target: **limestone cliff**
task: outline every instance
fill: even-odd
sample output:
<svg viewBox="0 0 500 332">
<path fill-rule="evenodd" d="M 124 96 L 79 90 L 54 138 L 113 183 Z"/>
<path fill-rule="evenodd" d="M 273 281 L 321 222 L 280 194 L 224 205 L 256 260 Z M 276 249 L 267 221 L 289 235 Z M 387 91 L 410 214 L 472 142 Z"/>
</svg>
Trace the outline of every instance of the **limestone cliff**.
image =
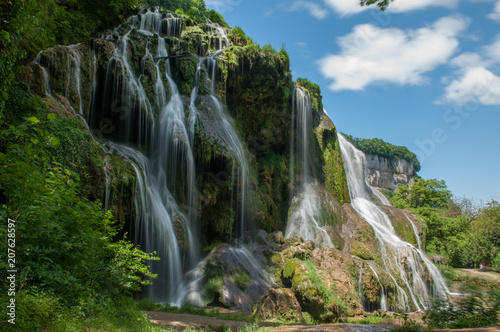
<svg viewBox="0 0 500 332">
<path fill-rule="evenodd" d="M 367 162 L 366 174 L 365 174 L 367 183 L 374 187 L 382 188 L 392 190 L 396 189 L 399 184 L 412 184 L 415 180 L 415 173 L 414 165 L 410 162 L 401 158 L 393 159 L 389 159 L 382 156 L 370 154 L 365 154 Z"/>
</svg>

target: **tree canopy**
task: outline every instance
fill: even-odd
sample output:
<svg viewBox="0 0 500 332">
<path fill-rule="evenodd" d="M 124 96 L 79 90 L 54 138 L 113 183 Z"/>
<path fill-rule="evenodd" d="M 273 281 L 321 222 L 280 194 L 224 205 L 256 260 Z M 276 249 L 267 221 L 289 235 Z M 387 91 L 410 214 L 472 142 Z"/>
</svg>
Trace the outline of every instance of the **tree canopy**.
<svg viewBox="0 0 500 332">
<path fill-rule="evenodd" d="M 416 155 L 407 148 L 403 146 L 397 146 L 390 143 L 386 142 L 379 138 L 367 139 L 354 137 L 348 134 L 342 133 L 343 136 L 360 150 L 368 154 L 372 154 L 382 156 L 391 159 L 400 158 L 408 161 L 413 164 L 415 172 L 420 171 L 421 167 L 420 163 Z"/>
<path fill-rule="evenodd" d="M 360 0 L 360 5 L 362 6 L 366 6 L 375 5 L 379 7 L 379 9 L 383 11 L 386 10 L 390 3 L 394 1 L 395 0 Z"/>
<path fill-rule="evenodd" d="M 442 208 L 447 207 L 452 195 L 451 191 L 448 190 L 444 180 L 431 179 L 427 180 L 419 178 L 410 186 L 400 185 L 394 194 L 394 199 L 398 207 L 405 208 L 417 208 L 421 207 Z"/>
</svg>

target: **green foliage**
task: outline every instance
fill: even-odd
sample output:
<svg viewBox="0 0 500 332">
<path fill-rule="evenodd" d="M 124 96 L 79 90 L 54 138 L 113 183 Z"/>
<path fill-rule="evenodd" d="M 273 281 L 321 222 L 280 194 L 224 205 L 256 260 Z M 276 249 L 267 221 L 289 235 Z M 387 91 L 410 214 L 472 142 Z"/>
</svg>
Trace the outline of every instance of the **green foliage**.
<svg viewBox="0 0 500 332">
<path fill-rule="evenodd" d="M 492 262 L 492 268 L 498 271 L 500 271 L 500 251 L 499 254 L 498 252 Z"/>
<path fill-rule="evenodd" d="M 250 37 L 246 36 L 245 32 L 239 27 L 236 26 L 231 29 L 230 36 L 234 45 L 240 46 L 244 46 L 248 45 L 253 44 L 253 40 Z"/>
<path fill-rule="evenodd" d="M 493 325 L 500 323 L 500 293 L 496 292 L 487 297 L 471 296 L 459 300 L 458 303 L 438 302 L 425 314 L 424 319 L 430 328 L 449 328 L 453 329 L 470 328 L 474 328 Z"/>
<path fill-rule="evenodd" d="M 395 0 L 360 0 L 360 5 L 362 6 L 366 6 L 375 5 L 379 7 L 379 9 L 383 11 L 386 10 L 390 3 L 394 1 Z"/>
<path fill-rule="evenodd" d="M 395 313 L 395 314 L 399 319 L 401 327 L 396 328 L 391 330 L 391 332 L 418 332 L 422 331 L 422 326 L 413 319 L 410 318 L 408 313 Z"/>
<path fill-rule="evenodd" d="M 322 100 L 321 90 L 318 84 L 314 83 L 311 82 L 306 79 L 302 78 L 298 78 L 296 81 L 296 84 L 307 89 L 309 92 L 311 99 L 311 104 L 314 116 L 316 116 L 318 113 L 323 111 L 323 107 Z"/>
<path fill-rule="evenodd" d="M 2 1 L 0 4 L 0 125 L 4 120 L 3 112 L 5 104 L 9 97 L 9 87 L 14 80 L 16 66 L 18 62 L 26 56 L 26 52 L 19 47 L 19 43 L 24 26 L 19 18 L 24 9 L 24 2 L 20 1 Z"/>
<path fill-rule="evenodd" d="M 331 122 L 331 128 L 327 129 L 321 126 L 318 126 L 315 131 L 316 137 L 323 155 L 323 159 L 324 163 L 322 169 L 325 176 L 325 188 L 338 200 L 340 204 L 349 203 L 350 201 L 345 171 L 339 143 L 335 126 Z M 319 101 L 319 105 L 321 105 L 321 95 Z"/>
<path fill-rule="evenodd" d="M 385 157 L 389 159 L 393 159 L 400 158 L 405 160 L 413 164 L 415 173 L 420 171 L 421 167 L 416 155 L 403 146 L 396 146 L 387 142 L 386 142 L 379 138 L 367 139 L 357 138 L 347 134 L 342 133 L 344 137 L 359 149 L 365 153 L 377 155 Z"/>
<path fill-rule="evenodd" d="M 47 121 L 56 121 L 52 115 L 42 122 L 33 116 L 19 126 L 12 126 L 0 132 L 2 140 L 9 142 L 0 154 L 0 197 L 2 197 L 0 215 L 3 220 L 10 218 L 16 220 L 16 243 L 22 244 L 22 250 L 16 250 L 16 266 L 19 271 L 19 291 L 26 291 L 28 301 L 39 303 L 56 302 L 65 308 L 81 306 L 83 311 L 91 309 L 88 303 L 95 301 L 107 301 L 111 303 L 125 294 L 138 290 L 149 282 L 144 276 L 152 277 L 145 262 L 155 259 L 153 255 L 144 253 L 124 239 L 117 242 L 113 241 L 119 230 L 114 224 L 110 213 L 104 213 L 100 203 L 87 200 L 81 190 L 81 183 L 76 173 L 53 161 L 53 157 L 48 151 L 60 144 L 59 140 L 44 128 L 48 125 Z M 5 279 L 6 261 L 0 264 L 2 268 L 1 276 Z M 36 316 L 33 321 L 43 321 L 48 317 Z M 6 232 L 6 223 L 1 223 L 0 232 Z M 38 289 L 40 293 L 29 295 L 33 289 Z M 0 243 L 6 247 L 6 238 L 2 238 Z M 4 288 L 6 284 L 2 284 L 2 294 L 6 293 Z"/>
<path fill-rule="evenodd" d="M 449 201 L 452 196 L 451 192 L 447 188 L 443 179 L 439 181 L 435 179 L 426 180 L 419 178 L 409 187 L 405 185 L 400 185 L 394 194 L 393 201 L 396 207 L 403 208 L 409 207 L 412 208 L 428 207 L 437 208 L 444 208 L 448 206 Z"/>
<path fill-rule="evenodd" d="M 207 10 L 207 18 L 212 22 L 217 23 L 221 26 L 228 27 L 228 25 L 225 21 L 222 15 L 214 10 Z"/>
</svg>

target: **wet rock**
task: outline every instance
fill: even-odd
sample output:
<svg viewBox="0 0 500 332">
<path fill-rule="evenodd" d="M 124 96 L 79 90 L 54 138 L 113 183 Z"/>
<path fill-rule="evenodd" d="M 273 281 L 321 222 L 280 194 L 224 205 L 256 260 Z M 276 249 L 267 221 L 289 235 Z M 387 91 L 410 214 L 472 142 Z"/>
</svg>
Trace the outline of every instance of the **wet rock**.
<svg viewBox="0 0 500 332">
<path fill-rule="evenodd" d="M 241 310 L 246 313 L 251 313 L 253 305 L 259 301 L 268 291 L 274 283 L 271 276 L 266 272 L 250 250 L 245 246 L 237 247 L 226 245 L 218 245 L 211 253 L 204 262 L 205 266 L 205 280 L 203 280 L 204 295 L 205 301 L 212 302 L 214 296 L 219 292 L 220 296 L 219 301 L 228 307 Z"/>
</svg>

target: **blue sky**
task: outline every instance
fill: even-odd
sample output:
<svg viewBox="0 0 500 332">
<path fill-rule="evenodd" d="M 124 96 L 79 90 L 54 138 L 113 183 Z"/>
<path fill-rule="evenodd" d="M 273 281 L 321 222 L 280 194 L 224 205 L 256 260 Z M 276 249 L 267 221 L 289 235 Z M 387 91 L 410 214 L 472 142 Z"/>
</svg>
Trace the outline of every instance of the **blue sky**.
<svg viewBox="0 0 500 332">
<path fill-rule="evenodd" d="M 322 90 L 324 106 L 339 131 L 363 138 L 381 138 L 393 144 L 406 146 L 418 155 L 422 165 L 419 175 L 424 178 L 444 179 L 454 195 L 488 201 L 500 198 L 500 0 L 395 0 L 386 12 L 359 7 L 357 0 L 205 0 L 207 7 L 220 11 L 230 26 L 239 26 L 260 45 L 270 44 L 279 50 L 283 44 L 290 56 L 294 79 L 302 77 L 319 84 Z"/>
</svg>

